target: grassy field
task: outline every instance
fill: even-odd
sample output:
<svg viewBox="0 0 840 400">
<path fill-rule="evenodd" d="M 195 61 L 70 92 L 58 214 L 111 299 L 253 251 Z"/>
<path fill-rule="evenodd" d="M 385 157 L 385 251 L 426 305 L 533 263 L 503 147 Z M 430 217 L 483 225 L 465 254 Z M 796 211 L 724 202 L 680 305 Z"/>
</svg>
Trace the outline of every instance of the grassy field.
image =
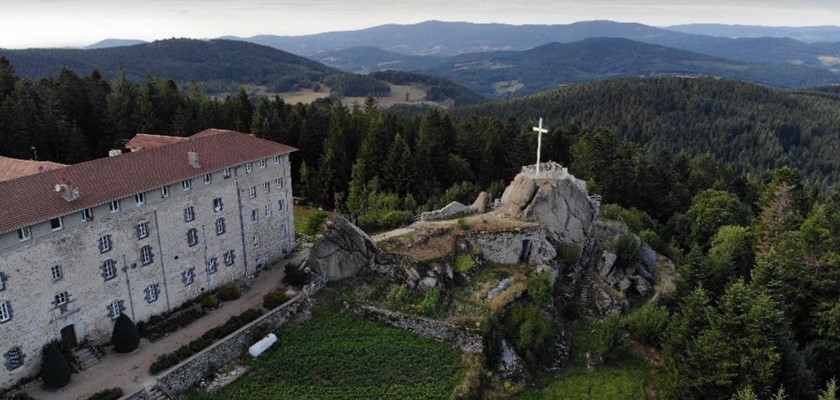
<svg viewBox="0 0 840 400">
<path fill-rule="evenodd" d="M 385 399 L 449 399 L 463 379 L 465 367 L 460 354 L 446 345 L 428 340 L 402 330 L 376 324 L 326 308 L 314 312 L 313 317 L 304 323 L 286 325 L 278 332 L 278 343 L 258 359 L 251 362 L 251 370 L 218 394 L 191 392 L 186 399 Z"/>
<path fill-rule="evenodd" d="M 537 399 L 565 399 L 576 400 L 591 399 L 642 400 L 647 399 L 650 388 L 651 376 L 653 367 L 648 363 L 626 352 L 621 354 L 616 360 L 597 366 L 591 371 L 586 368 L 585 355 L 586 351 L 594 351 L 596 345 L 593 324 L 580 319 L 572 329 L 572 343 L 571 366 L 557 373 L 543 378 L 535 388 L 526 390 L 517 398 L 530 400 Z"/>
</svg>

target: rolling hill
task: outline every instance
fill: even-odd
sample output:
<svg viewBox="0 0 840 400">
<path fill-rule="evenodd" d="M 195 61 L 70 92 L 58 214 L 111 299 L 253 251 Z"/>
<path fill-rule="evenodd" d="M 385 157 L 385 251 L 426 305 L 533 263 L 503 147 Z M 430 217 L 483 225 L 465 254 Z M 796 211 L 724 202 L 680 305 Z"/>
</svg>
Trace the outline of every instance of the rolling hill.
<svg viewBox="0 0 840 400">
<path fill-rule="evenodd" d="M 266 45 L 319 60 L 322 54 L 354 47 L 377 47 L 388 51 L 414 56 L 448 56 L 478 52 L 526 50 L 552 42 L 569 43 L 596 37 L 622 38 L 741 61 L 786 64 L 802 64 L 833 68 L 837 66 L 832 60 L 840 58 L 840 43 L 807 43 L 784 37 L 756 38 L 735 38 L 686 33 L 634 23 L 622 23 L 610 21 L 586 21 L 563 25 L 516 25 L 429 21 L 411 25 L 384 25 L 361 30 L 323 33 L 314 35 L 290 36 L 262 35 L 238 39 Z"/>
<path fill-rule="evenodd" d="M 349 72 L 358 73 L 368 73 L 377 71 L 392 70 L 412 71 L 429 68 L 445 62 L 448 58 L 437 56 L 412 56 L 385 50 L 375 47 L 352 47 L 346 49 L 321 53 L 310 57 L 310 58 L 328 66 Z"/>
<path fill-rule="evenodd" d="M 840 97 L 811 92 L 793 93 L 754 84 L 723 79 L 671 77 L 642 79 L 619 79 L 570 85 L 524 98 L 496 102 L 455 110 L 458 118 L 492 117 L 504 120 L 512 116 L 521 121 L 535 121 L 542 116 L 550 130 L 574 124 L 591 130 L 608 129 L 649 149 L 667 149 L 675 153 L 685 150 L 691 154 L 711 153 L 720 161 L 729 162 L 742 171 L 757 172 L 788 165 L 800 168 L 812 182 L 829 187 L 840 184 Z"/>
<path fill-rule="evenodd" d="M 449 58 L 444 62 L 422 72 L 446 78 L 490 97 L 511 97 L 539 92 L 564 84 L 619 77 L 660 76 L 704 76 L 725 77 L 755 82 L 785 88 L 802 88 L 840 82 L 840 75 L 821 69 L 804 66 L 753 64 L 733 61 L 686 51 L 622 39 L 608 38 L 596 38 L 568 44 L 552 43 L 522 52 L 496 52 L 469 54 Z"/>
<path fill-rule="evenodd" d="M 108 79 L 113 79 L 122 70 L 131 81 L 143 81 L 148 74 L 169 78 L 181 83 L 195 82 L 269 85 L 276 89 L 281 89 L 294 83 L 319 81 L 327 75 L 340 72 L 311 60 L 269 47 L 239 41 L 219 40 L 168 39 L 137 45 L 86 50 L 76 49 L 38 49 L 12 50 L 0 49 L 0 56 L 8 58 L 20 76 L 34 78 L 57 76 L 64 67 L 85 75 L 96 68 Z"/>
<path fill-rule="evenodd" d="M 664 29 L 691 34 L 735 38 L 749 38 L 774 37 L 789 38 L 808 43 L 823 42 L 836 42 L 840 41 L 840 26 L 812 26 L 806 27 L 772 26 L 738 25 L 716 24 L 709 23 L 703 24 L 694 24 L 676 25 L 664 27 Z"/>
</svg>

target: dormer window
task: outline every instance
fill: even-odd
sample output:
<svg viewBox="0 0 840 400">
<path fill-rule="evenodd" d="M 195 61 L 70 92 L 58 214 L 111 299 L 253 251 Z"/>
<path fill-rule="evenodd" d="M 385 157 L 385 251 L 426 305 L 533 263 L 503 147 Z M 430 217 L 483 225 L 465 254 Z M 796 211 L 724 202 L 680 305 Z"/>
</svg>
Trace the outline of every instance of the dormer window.
<svg viewBox="0 0 840 400">
<path fill-rule="evenodd" d="M 25 241 L 31 239 L 31 227 L 30 228 L 29 226 L 18 229 L 18 236 L 20 241 Z"/>
<path fill-rule="evenodd" d="M 63 227 L 63 221 L 62 217 L 58 217 L 50 220 L 50 225 L 52 230 L 54 231 L 61 230 Z"/>
</svg>

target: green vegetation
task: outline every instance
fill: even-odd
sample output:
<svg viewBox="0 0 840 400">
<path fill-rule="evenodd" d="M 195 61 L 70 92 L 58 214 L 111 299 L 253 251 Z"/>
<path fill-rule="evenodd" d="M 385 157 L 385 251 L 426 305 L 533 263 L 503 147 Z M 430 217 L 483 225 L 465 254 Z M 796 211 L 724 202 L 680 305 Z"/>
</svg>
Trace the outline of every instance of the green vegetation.
<svg viewBox="0 0 840 400">
<path fill-rule="evenodd" d="M 437 314 L 438 308 L 440 302 L 441 292 L 440 288 L 436 286 L 426 291 L 421 300 L 412 307 L 416 313 L 427 316 L 434 316 Z"/>
<path fill-rule="evenodd" d="M 212 309 L 216 307 L 220 304 L 220 302 L 219 297 L 214 294 L 207 294 L 203 296 L 202 297 L 201 303 L 203 308 L 208 309 Z"/>
<path fill-rule="evenodd" d="M 551 353 L 550 349 L 556 337 L 556 332 L 548 315 L 540 307 L 517 304 L 513 309 L 504 326 L 505 336 L 510 339 L 511 343 L 518 353 L 526 360 L 531 363 L 548 362 L 547 358 Z"/>
<path fill-rule="evenodd" d="M 218 296 L 221 301 L 230 301 L 238 299 L 242 296 L 238 286 L 233 283 L 221 287 L 218 292 Z"/>
<path fill-rule="evenodd" d="M 316 236 L 322 232 L 325 221 L 329 218 L 329 213 L 325 211 L 308 208 L 296 208 L 295 225 L 296 233 L 311 236 Z M 298 214 L 298 210 L 301 210 L 300 214 Z"/>
<path fill-rule="evenodd" d="M 645 388 L 651 380 L 652 365 L 635 357 L 624 350 L 618 352 L 616 357 L 605 363 L 595 366 L 593 370 L 588 370 L 586 366 L 586 353 L 595 353 L 599 342 L 596 326 L 590 320 L 582 319 L 574 324 L 571 331 L 572 349 L 570 365 L 566 368 L 541 379 L 536 388 L 526 389 L 517 399 L 566 399 L 570 400 L 581 399 L 615 399 L 642 400 L 647 399 Z"/>
<path fill-rule="evenodd" d="M 121 312 L 114 325 L 111 341 L 114 346 L 114 351 L 118 353 L 128 353 L 137 349 L 140 341 L 140 334 L 135 324 L 128 316 Z"/>
<path fill-rule="evenodd" d="M 43 357 L 41 375 L 41 379 L 46 387 L 52 389 L 58 389 L 64 387 L 70 382 L 71 376 L 71 368 L 61 351 L 55 343 L 47 344 L 43 349 Z"/>
<path fill-rule="evenodd" d="M 427 89 L 426 100 L 435 101 L 443 101 L 447 99 L 452 99 L 456 105 L 461 106 L 475 104 L 485 101 L 483 96 L 465 87 L 439 77 L 401 71 L 390 70 L 371 73 L 370 77 L 398 85 L 420 85 Z"/>
<path fill-rule="evenodd" d="M 460 273 L 464 274 L 468 272 L 475 266 L 476 262 L 471 254 L 464 254 L 456 257 L 455 262 L 455 270 Z"/>
<path fill-rule="evenodd" d="M 94 394 L 87 398 L 87 400 L 117 400 L 121 398 L 124 393 L 122 389 L 118 387 L 114 388 L 102 390 Z"/>
<path fill-rule="evenodd" d="M 300 325 L 285 325 L 278 333 L 278 343 L 252 363 L 251 370 L 217 395 L 191 393 L 187 399 L 314 399 L 409 398 L 440 399 L 451 398 L 464 376 L 464 367 L 460 355 L 445 344 L 433 342 L 399 329 L 376 324 L 330 310 L 322 309 L 313 313 L 312 319 Z"/>
<path fill-rule="evenodd" d="M 280 289 L 276 289 L 263 296 L 263 307 L 267 310 L 272 310 L 288 301 L 290 298 L 286 295 L 285 290 Z"/>
<path fill-rule="evenodd" d="M 257 319 L 263 314 L 262 310 L 256 309 L 250 309 L 240 314 L 232 317 L 223 325 L 211 329 L 201 336 L 188 344 L 181 347 L 172 353 L 159 356 L 150 366 L 149 373 L 156 374 L 163 371 L 177 364 L 232 333 L 249 323 Z"/>
</svg>

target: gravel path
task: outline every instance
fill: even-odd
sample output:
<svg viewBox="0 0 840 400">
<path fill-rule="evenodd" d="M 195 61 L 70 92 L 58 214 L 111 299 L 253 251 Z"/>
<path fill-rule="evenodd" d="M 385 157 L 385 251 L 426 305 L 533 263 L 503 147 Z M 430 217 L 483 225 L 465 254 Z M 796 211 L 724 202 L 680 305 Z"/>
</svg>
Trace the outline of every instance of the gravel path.
<svg viewBox="0 0 840 400">
<path fill-rule="evenodd" d="M 46 391 L 42 389 L 40 379 L 25 386 L 25 391 L 37 400 L 84 400 L 94 393 L 108 388 L 121 387 L 126 395 L 136 392 L 143 387 L 150 388 L 156 383 L 155 377 L 149 373 L 149 366 L 161 355 L 170 353 L 204 334 L 209 329 L 224 324 L 230 317 L 241 313 L 248 309 L 262 306 L 262 298 L 264 294 L 276 288 L 283 278 L 285 265 L 290 264 L 299 265 L 310 251 L 306 248 L 279 262 L 269 269 L 260 271 L 259 275 L 248 281 L 251 287 L 242 293 L 242 297 L 234 301 L 226 302 L 220 307 L 190 325 L 152 343 L 145 339 L 141 339 L 140 347 L 136 352 L 129 354 L 116 354 L 109 349 L 101 362 L 77 374 L 73 374 L 69 385 L 57 391 Z"/>
</svg>

